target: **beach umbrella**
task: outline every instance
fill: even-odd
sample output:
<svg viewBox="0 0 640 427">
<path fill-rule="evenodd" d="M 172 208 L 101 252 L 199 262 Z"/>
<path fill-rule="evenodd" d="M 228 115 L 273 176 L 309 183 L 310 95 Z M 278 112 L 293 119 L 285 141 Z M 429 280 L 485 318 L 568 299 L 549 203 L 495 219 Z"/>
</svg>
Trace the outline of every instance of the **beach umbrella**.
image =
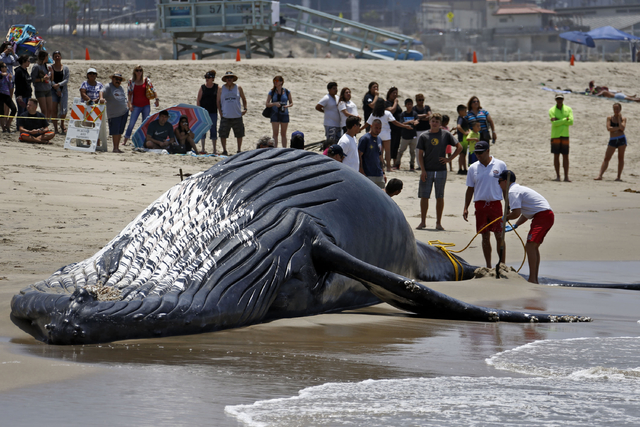
<svg viewBox="0 0 640 427">
<path fill-rule="evenodd" d="M 188 104 L 180 104 L 164 109 L 170 113 L 168 122 L 173 126 L 174 130 L 177 127 L 180 117 L 184 115 L 188 118 L 190 130 L 194 133 L 194 141 L 198 141 L 203 137 L 213 124 L 210 116 L 207 110 L 201 107 Z M 143 148 L 147 132 L 148 127 L 151 122 L 157 120 L 159 112 L 149 116 L 142 123 L 133 136 L 132 140 L 135 147 Z"/>
<path fill-rule="evenodd" d="M 588 33 L 577 31 L 569 31 L 571 32 L 566 32 L 559 34 L 560 37 L 572 42 L 588 46 L 593 48 L 596 46 L 594 41 L 592 37 Z"/>
</svg>

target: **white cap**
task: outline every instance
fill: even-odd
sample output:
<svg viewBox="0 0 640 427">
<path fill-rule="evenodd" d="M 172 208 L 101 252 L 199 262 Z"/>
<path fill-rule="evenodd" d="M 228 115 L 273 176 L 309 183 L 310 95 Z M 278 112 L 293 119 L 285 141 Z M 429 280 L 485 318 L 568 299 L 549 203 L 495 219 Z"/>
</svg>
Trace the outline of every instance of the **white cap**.
<svg viewBox="0 0 640 427">
<path fill-rule="evenodd" d="M 87 74 L 91 73 L 95 73 L 98 74 L 96 69 L 94 68 L 89 68 L 87 72 Z"/>
</svg>

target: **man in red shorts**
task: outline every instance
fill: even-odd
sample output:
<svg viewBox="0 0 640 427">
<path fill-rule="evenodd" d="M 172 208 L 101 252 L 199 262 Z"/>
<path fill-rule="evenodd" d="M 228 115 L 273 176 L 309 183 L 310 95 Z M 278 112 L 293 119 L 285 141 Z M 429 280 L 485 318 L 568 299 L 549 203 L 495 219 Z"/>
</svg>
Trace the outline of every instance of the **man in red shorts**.
<svg viewBox="0 0 640 427">
<path fill-rule="evenodd" d="M 489 143 L 485 141 L 478 141 L 475 146 L 475 153 L 478 160 L 469 167 L 466 182 L 467 188 L 463 213 L 463 218 L 468 222 L 468 208 L 473 197 L 475 203 L 476 227 L 477 232 L 482 231 L 482 247 L 487 266 L 491 268 L 491 249 L 490 232 L 494 233 L 498 249 L 502 246 L 502 218 L 503 214 L 501 201 L 503 197 L 503 193 L 498 182 L 498 178 L 503 171 L 507 169 L 506 164 L 490 155 Z M 504 263 L 506 249 L 501 254 L 500 262 Z M 501 218 L 488 227 L 484 228 L 497 218 Z"/>
<path fill-rule="evenodd" d="M 538 283 L 538 276 L 540 261 L 539 247 L 547 233 L 554 224 L 554 214 L 547 200 L 537 192 L 531 189 L 515 183 L 516 177 L 514 173 L 508 170 L 504 170 L 500 175 L 499 180 L 499 184 L 502 190 L 506 192 L 508 187 L 509 203 L 511 210 L 507 216 L 507 219 L 512 219 L 519 218 L 513 227 L 507 227 L 507 231 L 510 231 L 525 223 L 529 219 L 533 219 L 525 247 L 528 258 L 529 270 L 530 272 L 528 281 L 532 283 Z"/>
</svg>

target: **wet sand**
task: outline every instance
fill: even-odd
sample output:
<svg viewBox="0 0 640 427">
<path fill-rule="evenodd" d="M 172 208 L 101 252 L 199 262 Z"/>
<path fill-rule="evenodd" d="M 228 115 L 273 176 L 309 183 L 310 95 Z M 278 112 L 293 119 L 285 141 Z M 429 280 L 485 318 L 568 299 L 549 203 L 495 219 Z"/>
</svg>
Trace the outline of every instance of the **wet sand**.
<svg viewBox="0 0 640 427">
<path fill-rule="evenodd" d="M 179 169 L 192 174 L 213 166 L 217 159 L 143 154 L 133 152 L 86 154 L 64 150 L 59 136 L 52 147 L 15 143 L 15 134 L 0 134 L 0 231 L 0 408 L 15 426 L 47 421 L 50 425 L 81 425 L 91 413 L 93 425 L 132 423 L 140 425 L 236 425 L 222 412 L 225 405 L 296 394 L 302 388 L 327 382 L 442 375 L 500 375 L 483 363 L 487 356 L 534 340 L 583 336 L 621 336 L 638 334 L 638 294 L 628 291 L 565 289 L 529 285 L 521 278 L 500 279 L 486 278 L 465 283 L 441 283 L 431 286 L 454 297 L 492 307 L 578 314 L 594 317 L 592 324 L 513 325 L 418 319 L 385 305 L 344 313 L 283 320 L 241 329 L 194 336 L 124 342 L 101 346 L 55 347 L 42 345 L 13 325 L 9 318 L 11 296 L 32 283 L 44 279 L 61 266 L 92 256 L 150 203 L 179 180 Z M 517 173 L 519 181 L 546 196 L 556 215 L 556 223 L 541 248 L 543 276 L 546 261 L 638 261 L 640 194 L 623 190 L 640 191 L 640 155 L 631 136 L 637 134 L 639 105 L 623 103 L 623 114 L 629 117 L 627 161 L 622 183 L 614 182 L 615 157 L 603 182 L 594 182 L 608 138 L 604 124 L 613 102 L 569 94 L 565 102 L 573 108 L 577 119 L 572 131 L 572 183 L 553 183 L 552 155 L 548 153 L 549 128 L 546 115 L 554 96 L 539 89 L 540 81 L 580 90 L 594 75 L 607 76 L 609 86 L 629 92 L 636 69 L 630 64 L 580 64 L 573 69 L 564 64 L 458 64 L 430 63 L 406 64 L 337 60 L 272 61 L 256 60 L 240 62 L 145 62 L 165 105 L 194 101 L 201 74 L 210 68 L 235 70 L 249 100 L 246 147 L 252 146 L 259 136 L 270 132 L 270 125 L 259 115 L 273 75 L 283 74 L 296 104 L 289 130 L 302 129 L 309 142 L 322 139 L 321 115 L 312 109 L 331 79 L 352 87 L 357 104 L 370 80 L 378 80 L 383 88 L 398 85 L 402 98 L 423 91 L 433 110 L 452 115 L 456 105 L 475 93 L 496 120 L 499 140 L 491 151 Z M 426 231 L 415 231 L 417 239 L 452 242 L 462 249 L 474 235 L 474 226 L 461 218 L 465 177 L 450 174 L 445 199 L 444 232 L 435 232 L 434 212 L 430 211 Z M 418 224 L 417 174 L 402 170 L 389 176 L 402 178 L 406 187 L 396 199 L 413 228 Z M 133 68 L 133 63 L 72 62 L 72 85 L 79 85 L 86 66 L 97 66 L 101 76 Z M 518 267 L 524 254 L 517 237 L 508 235 L 507 263 Z M 461 256 L 474 265 L 484 264 L 478 238 Z M 381 80 L 381 73 L 398 77 Z M 183 93 L 193 93 L 192 99 L 184 99 Z M 421 77 L 404 76 L 407 70 Z M 175 84 L 185 71 L 190 75 Z"/>
</svg>

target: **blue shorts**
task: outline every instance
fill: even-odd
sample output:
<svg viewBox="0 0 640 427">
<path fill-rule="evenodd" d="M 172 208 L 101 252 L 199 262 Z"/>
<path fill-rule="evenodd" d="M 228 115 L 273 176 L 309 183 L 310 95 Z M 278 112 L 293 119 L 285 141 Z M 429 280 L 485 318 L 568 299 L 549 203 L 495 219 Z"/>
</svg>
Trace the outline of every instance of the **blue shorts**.
<svg viewBox="0 0 640 427">
<path fill-rule="evenodd" d="M 113 136 L 114 135 L 120 135 L 124 134 L 125 129 L 127 121 L 129 114 L 128 110 L 124 115 L 117 117 L 108 119 L 109 129 L 109 135 Z"/>
<path fill-rule="evenodd" d="M 617 148 L 622 146 L 626 146 L 627 144 L 626 136 L 625 135 L 621 135 L 621 136 L 610 138 L 608 145 L 612 147 Z"/>
<path fill-rule="evenodd" d="M 283 113 L 279 111 L 275 112 L 272 112 L 271 117 L 270 119 L 271 123 L 289 123 L 289 115 L 287 112 Z"/>
</svg>

